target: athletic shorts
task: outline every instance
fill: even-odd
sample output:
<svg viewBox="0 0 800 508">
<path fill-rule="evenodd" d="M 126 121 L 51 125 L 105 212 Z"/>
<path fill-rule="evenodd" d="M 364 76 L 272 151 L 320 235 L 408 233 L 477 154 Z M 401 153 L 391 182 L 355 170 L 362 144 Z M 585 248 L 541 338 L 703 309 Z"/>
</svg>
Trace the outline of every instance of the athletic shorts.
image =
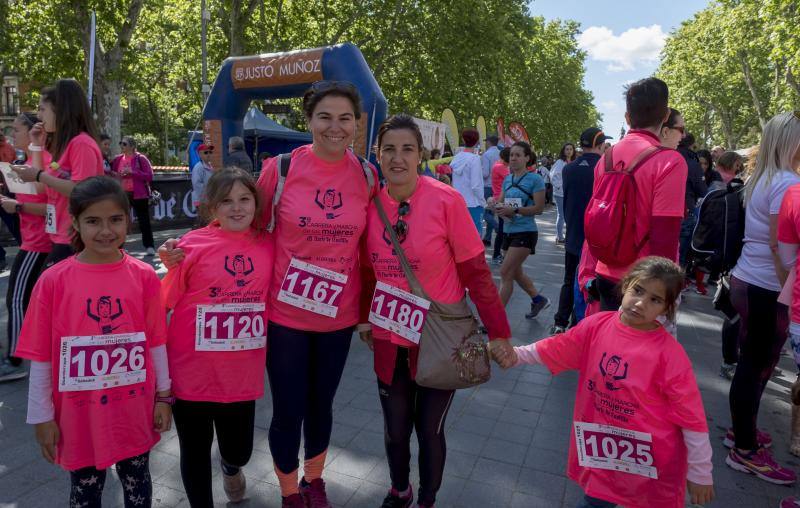
<svg viewBox="0 0 800 508">
<path fill-rule="evenodd" d="M 538 232 L 532 231 L 533 232 L 528 232 L 506 233 L 503 241 L 502 250 L 506 251 L 511 247 L 520 247 L 529 249 L 531 255 L 535 254 L 535 249 L 538 239 Z"/>
</svg>

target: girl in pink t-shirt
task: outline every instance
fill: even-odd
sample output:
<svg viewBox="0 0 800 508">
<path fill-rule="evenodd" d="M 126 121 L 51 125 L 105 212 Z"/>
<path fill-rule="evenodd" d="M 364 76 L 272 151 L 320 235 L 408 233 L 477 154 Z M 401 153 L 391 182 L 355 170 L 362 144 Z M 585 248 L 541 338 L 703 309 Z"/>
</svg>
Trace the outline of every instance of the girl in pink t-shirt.
<svg viewBox="0 0 800 508">
<path fill-rule="evenodd" d="M 27 423 L 35 424 L 37 441 L 46 460 L 59 465 L 70 472 L 71 481 L 70 506 L 99 506 L 108 467 L 114 463 L 124 487 L 125 507 L 150 506 L 152 487 L 149 470 L 149 452 L 159 439 L 159 433 L 170 429 L 172 400 L 166 354 L 166 317 L 160 298 L 160 282 L 152 267 L 129 256 L 121 250 L 129 224 L 129 206 L 127 197 L 116 180 L 103 176 L 88 179 L 75 186 L 70 197 L 70 209 L 76 234 L 73 239 L 77 255 L 44 272 L 36 284 L 24 322 L 15 356 L 31 360 Z"/>
<path fill-rule="evenodd" d="M 97 131 L 86 95 L 81 86 L 73 79 L 57 80 L 54 86 L 42 89 L 38 115 L 42 122 L 34 125 L 30 132 L 30 144 L 31 160 L 30 165 L 18 166 L 14 168 L 24 181 L 40 183 L 41 190 L 47 197 L 46 206 L 42 214 L 45 218 L 45 231 L 54 245 L 43 266 L 47 268 L 73 254 L 71 246 L 71 220 L 68 209 L 68 202 L 71 191 L 77 183 L 87 178 L 104 174 L 102 154 L 97 143 Z M 44 148 L 51 153 L 54 162 L 46 165 L 42 156 Z"/>
<path fill-rule="evenodd" d="M 192 506 L 213 506 L 211 448 L 215 428 L 220 450 L 224 489 L 232 503 L 240 501 L 245 493 L 245 478 L 241 468 L 249 461 L 253 446 L 255 401 L 263 396 L 266 355 L 267 298 L 274 260 L 274 249 L 271 236 L 260 227 L 261 202 L 255 182 L 248 172 L 237 168 L 216 171 L 207 182 L 201 212 L 210 225 L 190 232 L 177 243 L 187 256 L 181 264 L 171 269 L 162 284 L 162 295 L 166 307 L 172 310 L 167 344 L 175 398 L 174 414 L 180 443 L 181 474 L 188 499 Z"/>
<path fill-rule="evenodd" d="M 498 359 L 504 367 L 521 364 L 543 364 L 554 374 L 569 370 L 579 370 L 579 379 L 573 418 L 573 438 L 570 442 L 568 476 L 583 487 L 586 495 L 579 507 L 683 508 L 687 486 L 693 504 L 705 504 L 713 498 L 711 449 L 703 406 L 690 361 L 681 345 L 657 320 L 663 316 L 673 320 L 683 281 L 681 268 L 664 257 L 645 257 L 634 265 L 621 282 L 623 297 L 620 310 L 594 314 L 566 332 L 530 345 L 497 351 Z"/>
</svg>

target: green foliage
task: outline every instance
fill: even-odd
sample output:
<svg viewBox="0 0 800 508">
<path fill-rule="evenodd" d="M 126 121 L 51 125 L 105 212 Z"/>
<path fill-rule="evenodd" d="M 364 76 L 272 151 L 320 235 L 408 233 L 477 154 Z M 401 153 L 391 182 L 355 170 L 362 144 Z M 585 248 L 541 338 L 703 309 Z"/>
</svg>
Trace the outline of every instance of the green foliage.
<svg viewBox="0 0 800 508">
<path fill-rule="evenodd" d="M 538 151 L 557 151 L 565 140 L 575 140 L 582 129 L 599 121 L 590 93 L 583 86 L 585 55 L 576 46 L 577 25 L 572 22 L 546 22 L 543 18 L 529 16 L 526 0 L 292 0 L 206 0 L 212 18 L 208 25 L 208 66 L 210 81 L 223 61 L 230 53 L 253 54 L 323 46 L 348 41 L 361 48 L 388 100 L 391 112 L 403 111 L 436 121 L 445 106 L 454 109 L 461 126 L 470 126 L 481 113 L 487 118 L 491 132 L 496 116 L 525 124 Z M 162 163 L 167 145 L 180 149 L 185 144 L 186 130 L 198 127 L 202 108 L 199 0 L 147 0 L 117 74 L 123 83 L 123 133 L 151 136 L 153 145 L 148 154 L 155 163 Z M 41 0 L 37 2 L 8 2 L 8 15 L 0 15 L 0 22 L 9 24 L 9 38 L 0 43 L 0 67 L 20 73 L 21 80 L 34 86 L 23 102 L 34 105 L 36 88 L 59 77 L 73 76 L 86 82 L 85 61 L 81 38 L 89 22 L 76 16 L 72 4 L 81 0 Z M 97 9 L 99 38 L 104 47 L 111 47 L 126 16 L 128 0 L 88 0 L 88 9 Z M 297 125 L 303 122 L 295 116 L 289 120 Z"/>
<path fill-rule="evenodd" d="M 730 149 L 758 143 L 762 125 L 776 113 L 797 108 L 800 103 L 800 88 L 792 84 L 793 76 L 800 74 L 800 35 L 797 31 L 800 15 L 796 2 L 788 0 L 723 0 L 713 3 L 680 26 L 667 40 L 658 74 L 670 87 L 672 105 L 683 113 L 688 128 L 705 145 L 721 144 Z"/>
</svg>

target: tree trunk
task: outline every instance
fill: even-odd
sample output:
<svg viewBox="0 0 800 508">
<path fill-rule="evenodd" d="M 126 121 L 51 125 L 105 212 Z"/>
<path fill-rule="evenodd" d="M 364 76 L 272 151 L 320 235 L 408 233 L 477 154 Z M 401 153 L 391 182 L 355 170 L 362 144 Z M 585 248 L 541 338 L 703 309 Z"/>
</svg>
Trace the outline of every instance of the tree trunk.
<svg viewBox="0 0 800 508">
<path fill-rule="evenodd" d="M 800 96 L 800 85 L 797 81 L 792 71 L 791 67 L 787 66 L 787 70 L 786 77 L 787 83 L 794 89 L 798 96 Z"/>
<path fill-rule="evenodd" d="M 763 129 L 767 121 L 764 109 L 753 82 L 750 64 L 747 59 L 747 55 L 744 50 L 740 50 L 738 53 L 744 76 L 744 80 L 751 95 L 754 107 L 756 111 L 761 128 Z"/>
<path fill-rule="evenodd" d="M 116 145 L 116 141 L 120 140 L 121 134 L 121 129 L 122 109 L 120 100 L 122 89 L 122 81 L 106 79 L 98 74 L 95 85 L 95 96 L 97 116 L 97 124 L 98 130 L 102 133 L 108 134 L 114 142 L 112 142 L 112 150 Z"/>
</svg>

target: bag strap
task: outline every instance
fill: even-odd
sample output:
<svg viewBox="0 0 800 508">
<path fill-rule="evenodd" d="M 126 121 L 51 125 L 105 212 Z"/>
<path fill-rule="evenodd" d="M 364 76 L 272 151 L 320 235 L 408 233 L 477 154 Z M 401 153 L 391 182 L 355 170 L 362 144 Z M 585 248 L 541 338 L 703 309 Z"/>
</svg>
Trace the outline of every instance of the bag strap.
<svg viewBox="0 0 800 508">
<path fill-rule="evenodd" d="M 272 211 L 270 221 L 266 228 L 269 233 L 273 232 L 275 227 L 276 221 L 277 206 L 283 191 L 285 183 L 288 173 L 291 161 L 291 153 L 283 153 L 278 156 L 277 167 L 278 165 L 278 177 L 275 191 L 271 207 Z"/>
<path fill-rule="evenodd" d="M 661 146 L 651 146 L 640 152 L 634 159 L 633 159 L 628 167 L 620 171 L 631 175 L 645 163 L 658 153 L 669 150 L 668 148 Z M 605 172 L 613 172 L 613 156 L 612 152 L 614 147 L 612 146 L 604 153 L 604 168 Z"/>
<path fill-rule="evenodd" d="M 520 183 L 521 184 L 527 176 L 531 174 L 530 172 L 526 172 L 518 181 L 515 181 L 512 173 L 511 176 L 511 185 L 505 190 L 509 190 L 512 188 L 516 188 L 520 190 L 524 194 L 532 201 L 534 201 L 534 197 L 532 193 L 528 193 L 525 189 L 521 187 Z"/>
<path fill-rule="evenodd" d="M 399 259 L 405 275 L 411 289 L 413 295 L 430 300 L 413 271 L 402 247 L 382 204 L 380 197 L 377 197 L 374 201 L 379 215 L 383 223 L 386 230 L 390 237 L 396 254 Z"/>
</svg>

